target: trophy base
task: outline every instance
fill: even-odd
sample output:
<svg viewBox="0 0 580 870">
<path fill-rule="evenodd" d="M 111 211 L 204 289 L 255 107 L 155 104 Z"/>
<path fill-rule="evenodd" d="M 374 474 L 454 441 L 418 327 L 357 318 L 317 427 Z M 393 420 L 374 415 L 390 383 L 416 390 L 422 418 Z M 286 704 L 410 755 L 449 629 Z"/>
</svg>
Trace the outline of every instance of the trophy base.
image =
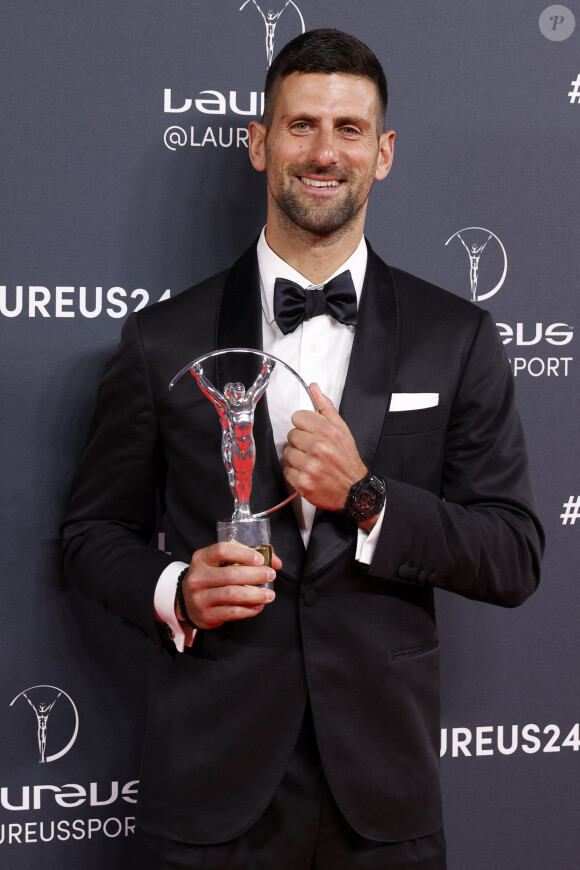
<svg viewBox="0 0 580 870">
<path fill-rule="evenodd" d="M 237 541 L 258 551 L 263 557 L 265 567 L 272 567 L 272 547 L 270 543 L 270 529 L 269 518 L 252 518 L 241 521 L 230 520 L 217 522 L 217 541 Z M 273 588 L 273 582 L 264 583 L 265 588 Z"/>
</svg>

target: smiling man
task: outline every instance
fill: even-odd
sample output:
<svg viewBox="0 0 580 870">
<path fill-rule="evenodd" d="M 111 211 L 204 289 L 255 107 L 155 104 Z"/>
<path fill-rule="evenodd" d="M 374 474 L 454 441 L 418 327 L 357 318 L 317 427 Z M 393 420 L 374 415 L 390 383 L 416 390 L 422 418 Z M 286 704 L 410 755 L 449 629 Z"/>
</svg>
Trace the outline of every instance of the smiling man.
<svg viewBox="0 0 580 870">
<path fill-rule="evenodd" d="M 332 29 L 306 32 L 283 49 L 268 72 L 264 119 L 250 124 L 250 160 L 267 178 L 267 224 L 256 243 L 228 270 L 177 296 L 128 318 L 118 350 L 108 367 L 64 527 L 66 569 L 81 588 L 153 639 L 155 646 L 138 812 L 142 868 L 184 868 L 268 870 L 442 870 L 446 867 L 439 780 L 439 650 L 434 605 L 434 588 L 510 608 L 523 602 L 537 586 L 543 535 L 535 513 L 509 366 L 490 315 L 474 305 L 386 264 L 375 255 L 362 234 L 372 183 L 385 179 L 393 161 L 394 132 L 384 130 L 387 89 L 382 67 L 361 41 Z M 319 413 L 302 408 L 291 383 L 280 382 L 255 409 L 258 453 L 252 492 L 257 504 L 273 505 L 293 486 L 301 495 L 273 517 L 274 567 L 266 568 L 260 555 L 236 543 L 214 544 L 215 520 L 231 512 L 231 496 L 220 458 L 220 429 L 210 402 L 200 393 L 169 394 L 166 386 L 185 361 L 221 347 L 261 347 L 294 367 L 311 385 Z M 149 547 L 159 493 L 170 555 Z M 275 577 L 275 592 L 263 586 Z"/>
<path fill-rule="evenodd" d="M 277 83 L 268 103 L 263 124 L 251 123 L 250 128 L 250 156 L 255 169 L 267 171 L 268 189 L 268 223 L 266 236 L 269 245 L 278 252 L 281 246 L 293 261 L 297 255 L 296 246 L 311 249 L 313 234 L 341 249 L 342 261 L 350 246 L 352 254 L 362 235 L 368 198 L 373 182 L 385 178 L 390 168 L 393 156 L 394 132 L 378 132 L 384 112 L 377 88 L 371 80 L 345 73 L 305 73 L 293 72 Z"/>
</svg>

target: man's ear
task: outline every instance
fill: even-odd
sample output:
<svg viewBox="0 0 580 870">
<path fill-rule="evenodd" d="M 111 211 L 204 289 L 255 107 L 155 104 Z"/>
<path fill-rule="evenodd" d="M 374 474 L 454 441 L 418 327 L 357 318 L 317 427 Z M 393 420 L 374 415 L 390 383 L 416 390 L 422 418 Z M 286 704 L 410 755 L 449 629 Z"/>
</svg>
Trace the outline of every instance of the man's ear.
<svg viewBox="0 0 580 870">
<path fill-rule="evenodd" d="M 375 171 L 375 180 L 382 180 L 387 176 L 391 168 L 394 156 L 394 148 L 395 132 L 391 130 L 381 134 L 379 141 L 379 151 L 376 170 Z"/>
<path fill-rule="evenodd" d="M 264 171 L 266 167 L 265 145 L 266 135 L 266 127 L 262 124 L 256 121 L 252 121 L 249 125 L 249 154 L 253 167 L 258 171 Z"/>
</svg>

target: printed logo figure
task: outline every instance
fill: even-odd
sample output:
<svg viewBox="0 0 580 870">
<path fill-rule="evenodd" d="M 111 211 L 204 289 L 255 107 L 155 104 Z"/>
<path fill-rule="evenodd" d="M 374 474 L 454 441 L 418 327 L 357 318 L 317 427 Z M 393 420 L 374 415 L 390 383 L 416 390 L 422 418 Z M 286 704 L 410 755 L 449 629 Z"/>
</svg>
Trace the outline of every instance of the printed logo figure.
<svg viewBox="0 0 580 870">
<path fill-rule="evenodd" d="M 291 0 L 287 0 L 283 8 L 276 13 L 270 9 L 265 14 L 258 4 L 256 0 L 251 0 L 254 5 L 262 17 L 266 28 L 266 44 L 267 66 L 269 68 L 272 62 L 274 55 L 274 38 L 276 26 L 282 14 L 288 5 L 292 5 L 296 10 L 300 18 L 303 34 L 305 31 L 305 25 L 303 17 L 297 5 Z M 238 10 L 241 12 L 250 1 L 246 0 Z"/>
<path fill-rule="evenodd" d="M 252 518 L 249 502 L 252 485 L 252 475 L 255 462 L 255 442 L 253 436 L 253 427 L 255 407 L 268 386 L 270 375 L 275 365 L 275 361 L 265 356 L 261 371 L 253 385 L 246 391 L 244 385 L 238 382 L 226 384 L 223 394 L 205 377 L 201 363 L 195 363 L 190 370 L 202 391 L 213 403 L 218 413 L 222 427 L 222 456 L 234 502 L 233 522 Z"/>
<path fill-rule="evenodd" d="M 504 245 L 495 233 L 483 227 L 466 227 L 453 234 L 446 242 L 446 246 L 456 237 L 460 240 L 468 255 L 469 259 L 470 297 L 473 302 L 482 301 L 497 293 L 504 283 L 507 272 L 507 255 Z M 500 279 L 490 291 L 478 294 L 479 272 L 480 257 L 492 238 L 499 244 L 503 258 L 503 267 Z M 478 234 L 473 240 L 468 239 L 473 230 Z M 487 233 L 487 238 L 481 240 L 481 233 Z M 467 240 L 462 236 L 467 233 Z"/>
<path fill-rule="evenodd" d="M 491 238 L 491 234 L 489 235 L 487 240 L 481 245 L 473 243 L 468 247 L 458 231 L 457 235 L 466 250 L 470 260 L 470 272 L 471 294 L 471 298 L 474 303 L 477 299 L 477 290 L 478 270 L 480 257 L 485 247 Z"/>
<path fill-rule="evenodd" d="M 47 735 L 47 725 L 48 715 L 58 700 L 61 696 L 62 692 L 60 692 L 55 700 L 49 704 L 43 701 L 39 702 L 38 708 L 29 698 L 25 691 L 24 696 L 36 714 L 38 725 L 38 743 L 40 754 L 40 763 L 45 763 L 45 759 Z"/>
<path fill-rule="evenodd" d="M 62 757 L 72 748 L 78 734 L 79 724 L 78 711 L 71 697 L 63 690 L 55 686 L 47 685 L 36 685 L 28 688 L 17 695 L 10 704 L 11 708 L 23 696 L 35 713 L 37 721 L 37 739 L 39 754 L 39 763 L 49 763 Z M 47 728 L 49 715 L 61 696 L 63 700 L 59 706 L 59 712 L 56 720 L 57 732 L 62 732 L 62 728 L 70 729 L 71 736 L 65 744 L 59 751 L 47 756 Z M 62 740 L 62 733 L 58 733 L 55 738 L 53 726 L 51 726 L 51 745 Z M 57 693 L 52 701 L 47 700 L 53 692 Z M 71 708 L 67 713 L 66 706 L 67 701 Z M 64 701 L 66 707 L 61 710 Z"/>
</svg>

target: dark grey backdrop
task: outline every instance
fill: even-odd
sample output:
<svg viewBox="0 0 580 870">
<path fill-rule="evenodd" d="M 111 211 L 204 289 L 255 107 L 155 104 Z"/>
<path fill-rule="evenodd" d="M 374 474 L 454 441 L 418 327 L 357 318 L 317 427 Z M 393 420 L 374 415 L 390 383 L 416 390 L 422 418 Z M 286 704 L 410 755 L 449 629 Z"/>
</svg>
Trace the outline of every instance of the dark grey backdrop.
<svg viewBox="0 0 580 870">
<path fill-rule="evenodd" d="M 116 343 L 126 311 L 183 289 L 232 261 L 260 230 L 264 220 L 264 178 L 251 170 L 243 137 L 253 92 L 261 92 L 266 68 L 265 25 L 253 0 L 240 11 L 242 0 L 141 0 L 45 3 L 3 0 L 2 15 L 0 300 L 3 476 L 0 723 L 0 864 L 9 868 L 125 868 L 133 795 L 146 708 L 147 643 L 65 586 L 60 569 L 58 527 L 73 469 L 77 463 L 103 363 Z M 469 260 L 456 231 L 472 242 L 492 237 L 480 257 L 478 292 L 483 296 L 497 284 L 507 255 L 508 272 L 498 293 L 482 301 L 500 325 L 517 372 L 517 392 L 528 439 L 539 509 L 549 537 L 542 587 L 521 610 L 504 611 L 441 594 L 438 600 L 443 656 L 443 780 L 451 870 L 577 870 L 579 860 L 578 595 L 576 500 L 580 507 L 576 339 L 579 280 L 578 254 L 580 83 L 580 26 L 566 39 L 556 40 L 580 13 L 578 0 L 542 15 L 546 2 L 487 0 L 486 4 L 397 0 L 296 0 L 307 27 L 337 26 L 366 40 L 385 64 L 391 91 L 389 125 L 398 131 L 392 175 L 374 193 L 366 234 L 386 260 L 469 298 Z M 277 0 L 276 48 L 301 31 L 301 20 L 295 5 Z M 37 716 L 22 693 L 26 689 L 31 705 L 56 702 L 48 714 L 45 759 L 58 754 L 77 736 L 62 757 L 40 763 Z"/>
</svg>

